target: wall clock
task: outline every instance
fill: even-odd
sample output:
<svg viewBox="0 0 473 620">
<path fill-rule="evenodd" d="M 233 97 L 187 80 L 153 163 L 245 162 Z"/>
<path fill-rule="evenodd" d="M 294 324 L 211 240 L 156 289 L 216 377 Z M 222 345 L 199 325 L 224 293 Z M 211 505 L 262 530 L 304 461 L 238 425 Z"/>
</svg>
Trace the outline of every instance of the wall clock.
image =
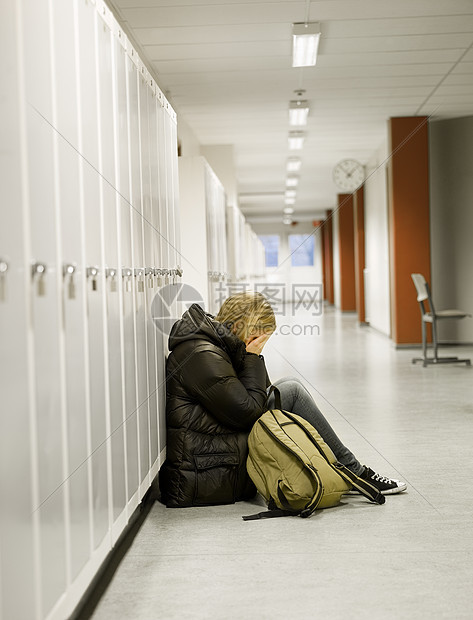
<svg viewBox="0 0 473 620">
<path fill-rule="evenodd" d="M 346 159 L 339 162 L 333 169 L 333 181 L 339 189 L 352 192 L 358 188 L 363 182 L 365 178 L 364 166 L 356 160 L 350 159 Z"/>
</svg>

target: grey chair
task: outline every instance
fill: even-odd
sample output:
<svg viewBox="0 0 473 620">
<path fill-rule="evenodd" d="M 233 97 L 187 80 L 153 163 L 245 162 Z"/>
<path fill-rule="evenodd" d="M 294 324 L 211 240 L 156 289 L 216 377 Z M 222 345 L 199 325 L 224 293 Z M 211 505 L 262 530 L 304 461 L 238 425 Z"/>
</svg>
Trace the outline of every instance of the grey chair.
<svg viewBox="0 0 473 620">
<path fill-rule="evenodd" d="M 428 364 L 462 363 L 471 365 L 470 359 L 460 359 L 457 357 L 438 357 L 438 350 L 437 327 L 437 321 L 447 319 L 461 319 L 472 316 L 460 310 L 450 310 L 436 311 L 433 304 L 430 289 L 423 275 L 416 273 L 411 274 L 417 293 L 417 300 L 420 306 L 422 326 L 422 338 L 423 358 L 413 358 L 412 363 L 422 361 L 425 368 Z M 428 357 L 427 352 L 427 344 L 426 323 L 432 323 L 433 353 L 433 357 Z M 428 300 L 429 309 L 427 310 L 424 304 Z"/>
</svg>

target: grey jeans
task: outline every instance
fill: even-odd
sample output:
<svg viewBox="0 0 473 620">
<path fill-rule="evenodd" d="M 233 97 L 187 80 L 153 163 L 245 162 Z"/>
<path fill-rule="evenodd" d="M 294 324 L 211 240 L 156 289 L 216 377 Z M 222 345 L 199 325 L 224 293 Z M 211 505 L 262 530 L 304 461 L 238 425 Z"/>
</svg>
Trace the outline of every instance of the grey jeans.
<svg viewBox="0 0 473 620">
<path fill-rule="evenodd" d="M 273 383 L 279 389 L 281 397 L 281 405 L 282 409 L 296 414 L 300 416 L 310 423 L 317 431 L 331 449 L 338 461 L 359 476 L 364 468 L 352 453 L 342 443 L 326 419 L 317 406 L 311 395 L 300 381 L 294 377 L 285 377 Z M 271 393 L 267 405 L 268 409 L 274 408 L 275 404 L 275 396 Z"/>
</svg>

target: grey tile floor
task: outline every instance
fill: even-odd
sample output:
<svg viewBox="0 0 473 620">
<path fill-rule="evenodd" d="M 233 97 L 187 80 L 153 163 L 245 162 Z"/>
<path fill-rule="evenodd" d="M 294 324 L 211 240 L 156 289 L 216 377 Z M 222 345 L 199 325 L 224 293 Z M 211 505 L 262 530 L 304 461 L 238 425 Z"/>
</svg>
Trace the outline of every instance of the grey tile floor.
<svg viewBox="0 0 473 620">
<path fill-rule="evenodd" d="M 240 516 L 258 511 L 258 502 L 203 508 L 170 510 L 156 502 L 93 615 L 94 620 L 259 619 L 314 617 L 337 619 L 473 619 L 473 368 L 462 365 L 423 368 L 410 362 L 416 351 L 395 349 L 388 338 L 369 328 L 358 326 L 355 316 L 326 310 L 321 318 L 300 310 L 293 317 L 289 306 L 286 316 L 278 317 L 278 324 L 288 325 L 291 335 L 275 334 L 264 351 L 270 376 L 274 379 L 290 374 L 303 380 L 342 439 L 362 461 L 383 474 L 408 481 L 408 492 L 387 498 L 385 506 L 372 505 L 360 497 L 348 496 L 338 507 L 318 512 L 308 520 L 293 518 L 243 522 Z M 473 357 L 473 347 L 444 349 L 441 353 Z M 315 322 L 317 328 L 311 336 L 300 332 Z"/>
</svg>

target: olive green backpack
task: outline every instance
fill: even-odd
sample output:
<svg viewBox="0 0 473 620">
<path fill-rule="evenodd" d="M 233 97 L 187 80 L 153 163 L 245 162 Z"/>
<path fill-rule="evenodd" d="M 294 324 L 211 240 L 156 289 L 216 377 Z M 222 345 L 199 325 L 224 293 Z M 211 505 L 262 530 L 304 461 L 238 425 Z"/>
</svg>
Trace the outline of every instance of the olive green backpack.
<svg viewBox="0 0 473 620">
<path fill-rule="evenodd" d="M 314 428 L 306 421 L 298 415 L 281 410 L 280 397 L 277 388 L 273 388 L 276 398 L 276 409 L 266 411 L 253 426 L 248 439 L 249 453 L 247 461 L 247 471 L 258 490 L 268 503 L 268 511 L 242 517 L 248 520 L 272 517 L 291 516 L 309 517 L 316 509 L 335 506 L 339 503 L 341 496 L 353 489 L 357 490 L 371 501 L 380 504 L 385 503 L 385 498 L 374 485 L 360 478 L 337 461 L 333 453 Z"/>
</svg>

